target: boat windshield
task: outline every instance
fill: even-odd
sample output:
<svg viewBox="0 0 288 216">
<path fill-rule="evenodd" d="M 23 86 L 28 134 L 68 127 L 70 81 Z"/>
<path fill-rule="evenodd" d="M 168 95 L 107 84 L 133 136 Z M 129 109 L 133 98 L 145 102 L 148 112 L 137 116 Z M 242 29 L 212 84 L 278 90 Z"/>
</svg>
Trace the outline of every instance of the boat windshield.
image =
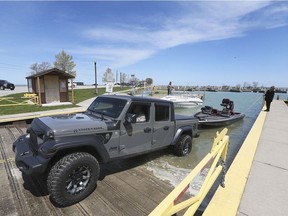
<svg viewBox="0 0 288 216">
<path fill-rule="evenodd" d="M 127 101 L 122 99 L 109 98 L 103 97 L 97 97 L 88 108 L 88 111 L 90 111 L 93 113 L 107 116 L 113 118 L 118 118 L 122 111 Z"/>
</svg>

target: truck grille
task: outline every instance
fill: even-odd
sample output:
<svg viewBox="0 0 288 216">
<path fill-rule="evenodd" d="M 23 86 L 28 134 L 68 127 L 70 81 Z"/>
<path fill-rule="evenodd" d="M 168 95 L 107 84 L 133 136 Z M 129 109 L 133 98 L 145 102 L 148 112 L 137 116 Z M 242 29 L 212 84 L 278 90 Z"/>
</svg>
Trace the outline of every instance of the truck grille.
<svg viewBox="0 0 288 216">
<path fill-rule="evenodd" d="M 30 132 L 30 137 L 29 142 L 31 150 L 35 153 L 38 151 L 38 142 L 37 135 L 34 131 L 34 130 L 31 129 Z"/>
</svg>

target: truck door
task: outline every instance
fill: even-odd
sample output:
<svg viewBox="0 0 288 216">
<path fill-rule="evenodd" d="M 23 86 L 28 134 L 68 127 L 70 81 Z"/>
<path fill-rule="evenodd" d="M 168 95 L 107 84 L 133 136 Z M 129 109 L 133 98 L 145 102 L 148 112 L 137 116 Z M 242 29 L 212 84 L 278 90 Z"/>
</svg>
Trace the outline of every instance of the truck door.
<svg viewBox="0 0 288 216">
<path fill-rule="evenodd" d="M 155 103 L 154 110 L 154 115 L 152 115 L 154 119 L 153 135 L 152 140 L 152 148 L 154 149 L 159 148 L 170 145 L 174 135 L 174 122 L 171 118 L 171 108 L 169 104 L 165 103 Z"/>
<path fill-rule="evenodd" d="M 151 149 L 152 132 L 152 124 L 150 116 L 151 112 L 150 111 L 151 107 L 151 103 L 139 103 L 133 102 L 127 112 L 128 113 L 136 115 L 136 122 L 132 123 L 122 123 L 120 129 L 120 138 L 119 151 L 120 155 L 128 155 L 140 153 L 147 151 Z"/>
</svg>

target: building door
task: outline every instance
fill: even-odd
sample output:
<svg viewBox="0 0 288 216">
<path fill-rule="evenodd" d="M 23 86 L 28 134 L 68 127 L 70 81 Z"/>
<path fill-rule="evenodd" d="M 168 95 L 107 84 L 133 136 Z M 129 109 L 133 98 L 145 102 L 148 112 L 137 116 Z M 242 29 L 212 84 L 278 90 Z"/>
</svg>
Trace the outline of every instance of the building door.
<svg viewBox="0 0 288 216">
<path fill-rule="evenodd" d="M 59 81 L 58 76 L 48 75 L 44 77 L 45 87 L 45 89 L 46 103 L 59 102 L 60 102 L 60 96 Z"/>
</svg>

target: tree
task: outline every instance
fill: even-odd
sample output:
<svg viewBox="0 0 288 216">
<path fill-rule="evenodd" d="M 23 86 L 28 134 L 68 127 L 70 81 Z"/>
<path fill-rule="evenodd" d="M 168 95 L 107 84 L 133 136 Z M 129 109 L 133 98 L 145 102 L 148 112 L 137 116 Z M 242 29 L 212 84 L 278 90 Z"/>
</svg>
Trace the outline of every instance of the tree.
<svg viewBox="0 0 288 216">
<path fill-rule="evenodd" d="M 55 56 L 56 61 L 55 59 L 54 65 L 55 67 L 68 73 L 76 77 L 76 71 L 74 69 L 76 65 L 73 60 L 73 57 L 69 55 L 63 50 L 60 53 Z"/>
<path fill-rule="evenodd" d="M 126 83 L 128 78 L 128 75 L 125 73 L 120 73 L 120 83 Z"/>
<path fill-rule="evenodd" d="M 47 70 L 52 68 L 51 63 L 47 62 L 41 62 L 43 63 L 38 64 L 40 63 L 35 63 L 30 66 L 31 72 L 30 70 L 31 75 Z"/>
<path fill-rule="evenodd" d="M 247 88 L 251 86 L 250 83 L 246 82 L 244 82 L 243 87 L 246 88 Z"/>
<path fill-rule="evenodd" d="M 256 88 L 258 87 L 258 82 L 252 82 L 253 87 Z"/>
</svg>

